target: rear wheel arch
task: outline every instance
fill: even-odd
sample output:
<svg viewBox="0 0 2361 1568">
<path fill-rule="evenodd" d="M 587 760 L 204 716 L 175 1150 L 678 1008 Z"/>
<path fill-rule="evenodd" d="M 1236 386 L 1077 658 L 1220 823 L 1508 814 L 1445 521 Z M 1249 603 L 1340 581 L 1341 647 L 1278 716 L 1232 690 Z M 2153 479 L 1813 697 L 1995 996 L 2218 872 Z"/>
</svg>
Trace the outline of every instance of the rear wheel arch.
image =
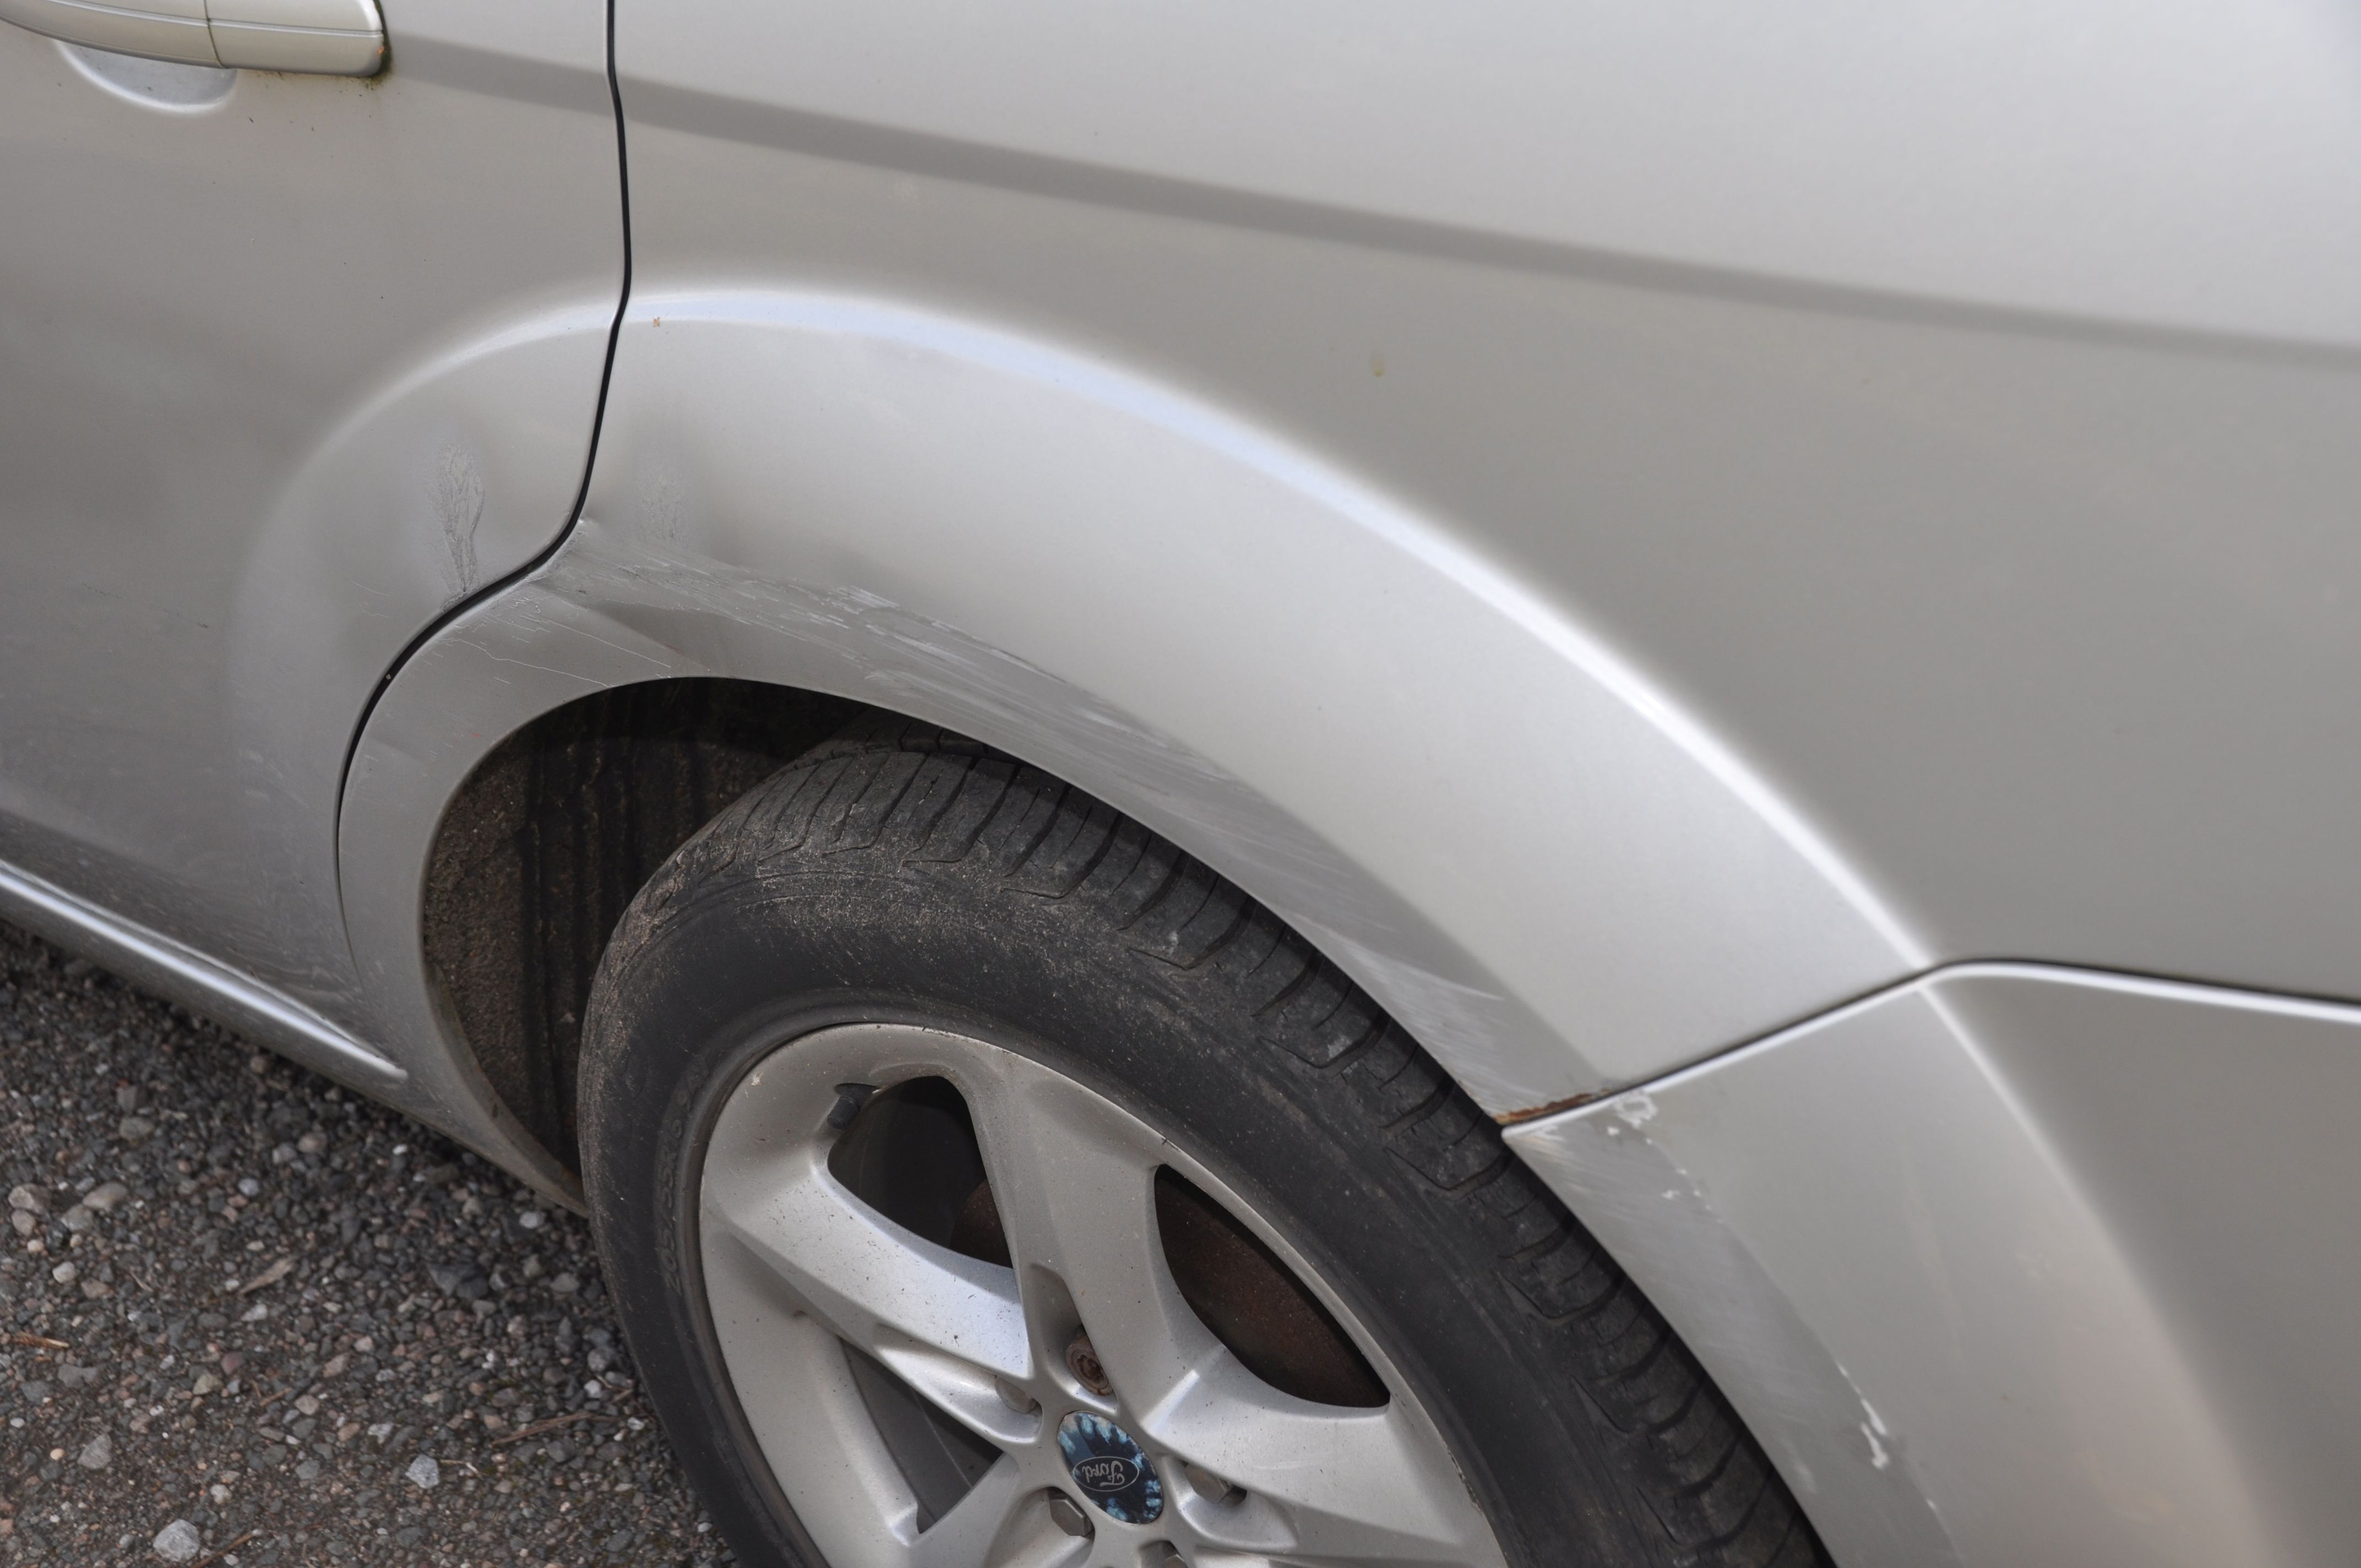
<svg viewBox="0 0 2361 1568">
<path fill-rule="evenodd" d="M 396 671 L 357 749 L 340 827 L 346 924 L 372 989 L 414 1054 L 436 1050 L 417 930 L 436 820 L 495 740 L 592 692 L 650 681 L 719 676 L 880 706 L 968 734 L 1076 784 L 1198 855 L 1314 942 L 1429 1047 L 1488 1112 L 1516 1115 L 1642 1080 L 1902 976 L 1922 955 L 1840 855 L 1704 723 L 1539 589 L 1460 543 L 1450 527 L 1248 420 L 1093 356 L 992 325 L 839 297 L 641 301 L 620 334 L 604 435 L 581 523 L 541 569 L 454 619 Z"/>
</svg>

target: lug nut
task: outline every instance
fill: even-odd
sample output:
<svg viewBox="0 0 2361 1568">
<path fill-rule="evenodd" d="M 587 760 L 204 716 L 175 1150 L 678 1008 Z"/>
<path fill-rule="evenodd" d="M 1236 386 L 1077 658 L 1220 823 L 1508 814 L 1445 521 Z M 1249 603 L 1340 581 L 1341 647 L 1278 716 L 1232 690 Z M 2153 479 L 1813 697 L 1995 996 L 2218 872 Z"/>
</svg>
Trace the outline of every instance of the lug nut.
<svg viewBox="0 0 2361 1568">
<path fill-rule="evenodd" d="M 1066 1349 L 1067 1365 L 1079 1383 L 1090 1390 L 1103 1396 L 1112 1395 L 1113 1390 L 1104 1367 L 1085 1331 L 1078 1330 Z"/>
<path fill-rule="evenodd" d="M 1230 1505 L 1243 1499 L 1246 1495 L 1243 1488 L 1193 1463 L 1183 1462 L 1182 1468 L 1192 1488 L 1201 1496 L 1216 1504 Z"/>
<path fill-rule="evenodd" d="M 1093 1534 L 1091 1521 L 1080 1506 L 1065 1496 L 1052 1493 L 1048 1499 L 1048 1510 L 1052 1520 L 1060 1530 L 1071 1537 L 1089 1538 Z"/>
<path fill-rule="evenodd" d="M 1004 1379 L 995 1378 L 995 1386 L 999 1398 L 1005 1406 L 1016 1413 L 1027 1415 L 1037 1414 L 1041 1408 L 1038 1402 L 1024 1390 Z"/>
</svg>

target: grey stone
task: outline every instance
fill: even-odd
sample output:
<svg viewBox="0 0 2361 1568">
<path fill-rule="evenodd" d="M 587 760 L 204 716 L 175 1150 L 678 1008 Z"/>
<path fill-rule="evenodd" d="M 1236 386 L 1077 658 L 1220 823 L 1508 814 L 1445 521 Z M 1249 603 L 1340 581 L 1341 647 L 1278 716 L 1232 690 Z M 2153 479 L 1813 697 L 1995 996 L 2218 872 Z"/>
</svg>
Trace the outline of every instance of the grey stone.
<svg viewBox="0 0 2361 1568">
<path fill-rule="evenodd" d="M 151 1545 L 156 1553 L 169 1563 L 186 1563 L 196 1557 L 203 1549 L 203 1541 L 195 1526 L 186 1519 L 175 1519 L 162 1529 L 152 1541 Z"/>
<path fill-rule="evenodd" d="M 87 1443 L 78 1456 L 77 1462 L 82 1467 L 93 1471 L 104 1471 L 113 1460 L 113 1450 L 110 1437 L 103 1433 Z"/>
<path fill-rule="evenodd" d="M 412 1461 L 404 1473 L 405 1478 L 422 1489 L 430 1490 L 439 1486 L 442 1478 L 438 1462 L 431 1456 L 422 1454 Z"/>
<path fill-rule="evenodd" d="M 0 1047 L 0 1075 L 23 1094 L 0 1111 L 0 1199 L 25 1184 L 1 1233 L 0 1326 L 71 1342 L 40 1355 L 11 1348 L 0 1375 L 0 1483 L 19 1506 L 0 1568 L 106 1563 L 193 1568 L 227 1544 L 249 1568 L 407 1568 L 437 1556 L 484 1563 L 707 1563 L 717 1550 L 667 1460 L 662 1436 L 616 1375 L 627 1362 L 580 1220 L 392 1113 L 272 1059 L 258 1079 L 243 1069 L 252 1046 L 118 985 L 67 992 L 34 938 L 0 921 L 0 974 L 24 992 L 0 1020 L 38 1043 Z M 569 1409 L 614 1414 L 549 1455 L 546 1441 L 490 1447 L 494 1439 Z M 18 1479 L 88 1502 L 89 1515 L 62 1531 L 14 1496 Z M 540 1497 L 562 1477 L 575 1504 L 549 1541 L 540 1541 Z M 194 1532 L 179 1561 L 148 1550 L 168 1519 Z M 470 1483 L 458 1456 L 481 1442 L 500 1471 Z M 422 1453 L 436 1457 L 439 1485 L 430 1493 L 404 1475 Z M 222 1212 L 243 1176 L 261 1189 L 231 1224 Z M 135 1116 L 154 1125 L 138 1148 L 117 1140 L 119 1120 Z M 114 1453 L 103 1472 L 77 1461 L 103 1431 Z M 282 1256 L 295 1264 L 273 1287 L 240 1293 Z M 561 1268 L 577 1276 L 573 1295 L 544 1290 Z M 53 1284 L 49 1270 L 70 1260 L 79 1271 L 71 1284 Z M 435 1263 L 456 1265 L 447 1291 L 429 1280 Z M 83 1285 L 112 1286 L 112 1299 L 85 1303 Z M 185 1477 L 159 1495 L 141 1477 Z M 528 1499 L 536 1518 L 506 1542 Z M 595 1376 L 606 1392 L 586 1403 L 581 1385 Z M 268 1444 L 286 1451 L 274 1469 L 258 1451 Z M 79 1203 L 74 1241 L 59 1221 Z M 625 1530 L 634 1545 L 602 1553 Z"/>
</svg>

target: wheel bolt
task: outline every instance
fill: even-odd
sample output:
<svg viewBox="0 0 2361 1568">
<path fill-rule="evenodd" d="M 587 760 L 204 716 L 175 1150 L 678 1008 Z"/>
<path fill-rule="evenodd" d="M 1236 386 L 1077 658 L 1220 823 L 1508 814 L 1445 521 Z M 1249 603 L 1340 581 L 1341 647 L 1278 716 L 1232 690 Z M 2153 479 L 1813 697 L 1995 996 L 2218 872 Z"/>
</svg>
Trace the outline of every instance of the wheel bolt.
<svg viewBox="0 0 2361 1568">
<path fill-rule="evenodd" d="M 1191 1486 L 1201 1496 L 1214 1503 L 1224 1505 L 1233 1504 L 1244 1498 L 1245 1491 L 1235 1484 L 1192 1463 L 1183 1462 L 1182 1468 Z"/>
<path fill-rule="evenodd" d="M 1066 1362 L 1071 1372 L 1083 1387 L 1102 1396 L 1111 1395 L 1113 1390 L 1103 1365 L 1085 1331 L 1078 1330 L 1066 1349 Z"/>
<path fill-rule="evenodd" d="M 1052 1493 L 1048 1501 L 1048 1510 L 1052 1520 L 1061 1531 L 1072 1537 L 1088 1538 L 1093 1534 L 1092 1523 L 1081 1507 L 1066 1496 Z"/>
</svg>

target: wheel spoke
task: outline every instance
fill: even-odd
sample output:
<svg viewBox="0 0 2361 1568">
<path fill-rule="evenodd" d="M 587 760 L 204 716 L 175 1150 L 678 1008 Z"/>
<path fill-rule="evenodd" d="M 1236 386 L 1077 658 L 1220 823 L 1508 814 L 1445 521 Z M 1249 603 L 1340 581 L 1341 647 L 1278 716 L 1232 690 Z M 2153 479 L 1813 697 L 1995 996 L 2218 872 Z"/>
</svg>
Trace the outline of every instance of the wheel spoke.
<svg viewBox="0 0 2361 1568">
<path fill-rule="evenodd" d="M 1490 1548 L 1489 1532 L 1435 1436 L 1398 1404 L 1367 1410 L 1312 1405 L 1271 1389 L 1224 1351 L 1205 1361 L 1141 1420 L 1156 1444 L 1245 1488 L 1246 1502 L 1227 1507 L 1193 1499 L 1183 1507 L 1191 1524 L 1211 1542 L 1245 1551 L 1279 1551 L 1290 1562 L 1386 1562 L 1404 1564 L 1455 1563 L 1483 1557 Z M 1269 1538 L 1275 1522 L 1289 1538 L 1283 1546 Z"/>
<path fill-rule="evenodd" d="M 1072 1328 L 1066 1310 L 1077 1312 L 1119 1395 L 1134 1405 L 1150 1404 L 1184 1376 L 1191 1361 L 1220 1347 L 1177 1294 L 1165 1264 L 1156 1227 L 1153 1182 L 1160 1147 L 1131 1120 L 1072 1081 L 1013 1054 L 1000 1053 L 989 1081 L 974 1086 L 976 1120 L 1005 1234 L 1022 1282 L 1037 1361 L 1052 1368 L 1060 1365 Z M 1064 1288 L 1062 1299 L 1045 1275 Z"/>
<path fill-rule="evenodd" d="M 908 1553 L 912 1568 L 980 1568 L 1009 1521 L 1018 1485 L 1014 1466 L 1005 1462 L 985 1475 L 950 1512 L 917 1538 Z"/>
<path fill-rule="evenodd" d="M 1003 1397 L 1001 1382 L 965 1360 L 924 1346 L 881 1344 L 876 1351 L 878 1358 L 921 1395 L 975 1431 L 1006 1447 L 1031 1443 L 1040 1436 L 1041 1420 L 1038 1409 L 1020 1412 Z"/>
<path fill-rule="evenodd" d="M 1013 1461 L 1003 1460 L 948 1514 L 917 1539 L 908 1554 L 909 1568 L 1137 1568 L 1137 1563 L 1108 1554 L 1114 1544 L 1107 1536 L 1072 1537 L 1055 1523 L 1047 1506 L 1049 1495 Z"/>
<path fill-rule="evenodd" d="M 804 1308 L 851 1343 L 909 1375 L 898 1361 L 937 1369 L 920 1385 L 990 1387 L 955 1374 L 960 1363 L 1021 1382 L 1032 1375 L 1024 1321 L 1013 1271 L 937 1246 L 885 1219 L 842 1190 L 811 1148 L 791 1146 L 771 1156 L 752 1127 L 730 1127 L 726 1114 L 709 1156 L 701 1207 L 705 1224 L 760 1262 Z"/>
</svg>

